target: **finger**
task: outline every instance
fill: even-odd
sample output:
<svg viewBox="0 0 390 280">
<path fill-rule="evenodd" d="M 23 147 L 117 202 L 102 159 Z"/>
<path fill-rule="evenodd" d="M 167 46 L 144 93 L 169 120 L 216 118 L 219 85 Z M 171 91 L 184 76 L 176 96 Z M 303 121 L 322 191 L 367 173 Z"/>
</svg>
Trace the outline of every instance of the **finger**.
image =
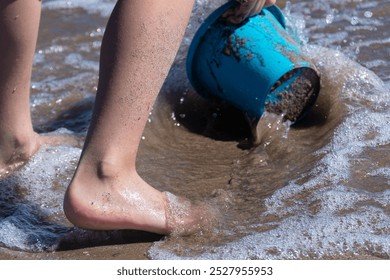
<svg viewBox="0 0 390 280">
<path fill-rule="evenodd" d="M 239 5 L 232 8 L 227 11 L 222 17 L 226 18 L 229 22 L 237 24 L 241 22 L 247 18 L 257 14 L 261 11 L 265 4 L 267 0 L 236 0 L 239 4 Z"/>
</svg>

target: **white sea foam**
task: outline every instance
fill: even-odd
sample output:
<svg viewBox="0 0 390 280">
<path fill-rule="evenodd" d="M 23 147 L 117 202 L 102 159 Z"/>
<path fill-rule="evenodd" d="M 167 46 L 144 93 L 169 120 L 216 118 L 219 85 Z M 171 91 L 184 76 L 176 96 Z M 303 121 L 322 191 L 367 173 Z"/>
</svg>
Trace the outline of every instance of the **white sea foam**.
<svg viewBox="0 0 390 280">
<path fill-rule="evenodd" d="M 365 254 L 376 255 L 387 259 L 390 255 L 390 245 L 388 238 L 390 222 L 384 209 L 390 198 L 390 190 L 376 195 L 358 193 L 353 189 L 341 186 L 327 188 L 323 190 L 314 192 L 305 203 L 297 201 L 297 206 L 271 207 L 266 214 L 280 214 L 290 211 L 290 216 L 278 224 L 274 224 L 276 228 L 269 231 L 249 235 L 236 242 L 233 242 L 217 248 L 213 248 L 202 254 L 195 257 L 201 259 L 289 259 L 338 257 L 360 255 Z M 149 252 L 154 259 L 183 259 L 183 256 L 177 256 L 168 250 L 159 248 L 158 242 Z M 291 184 L 284 188 L 283 192 L 279 192 L 268 199 L 268 204 L 272 200 L 282 205 L 284 201 L 289 201 L 289 192 L 295 193 L 297 185 Z M 318 213 L 310 213 L 307 208 L 308 204 L 320 201 L 321 208 Z M 376 205 L 366 205 L 367 200 L 374 200 Z M 350 209 L 350 213 L 339 213 Z"/>
<path fill-rule="evenodd" d="M 15 215 L 10 217 L 5 218 L 0 221 L 0 232 L 2 233 L 0 236 L 0 244 L 4 245 L 10 248 L 17 248 L 23 250 L 30 250 L 31 248 L 27 243 L 28 238 L 28 234 L 23 227 L 19 227 L 18 224 L 20 222 L 13 222 L 16 218 Z"/>
<path fill-rule="evenodd" d="M 55 247 L 57 239 L 67 230 L 67 224 L 62 212 L 62 202 L 66 187 L 70 180 L 80 153 L 80 149 L 65 145 L 56 147 L 42 147 L 40 151 L 24 166 L 13 175 L 4 179 L 0 182 L 2 190 L 0 197 L 0 203 L 3 206 L 0 221 L 0 244 L 9 248 L 16 248 L 28 251 L 32 250 L 37 251 L 50 248 Z M 54 133 L 57 134 L 69 134 L 70 132 L 63 129 Z"/>
</svg>

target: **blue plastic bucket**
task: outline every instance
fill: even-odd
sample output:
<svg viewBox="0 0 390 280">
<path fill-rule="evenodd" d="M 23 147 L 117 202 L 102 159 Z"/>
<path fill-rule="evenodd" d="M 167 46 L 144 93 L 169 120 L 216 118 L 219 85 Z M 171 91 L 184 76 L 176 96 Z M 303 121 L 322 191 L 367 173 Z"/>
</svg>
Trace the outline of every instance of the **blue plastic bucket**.
<svg viewBox="0 0 390 280">
<path fill-rule="evenodd" d="M 239 25 L 229 23 L 221 17 L 226 10 L 232 6 L 231 1 L 218 9 L 209 16 L 196 32 L 189 49 L 187 60 L 187 74 L 192 85 L 199 94 L 206 97 L 214 96 L 229 102 L 246 113 L 251 117 L 259 118 L 266 111 L 282 114 L 288 119 L 294 122 L 301 118 L 315 102 L 320 88 L 320 78 L 313 64 L 303 55 L 298 43 L 286 31 L 285 20 L 281 11 L 275 6 L 264 8 L 261 13 L 248 19 Z"/>
</svg>

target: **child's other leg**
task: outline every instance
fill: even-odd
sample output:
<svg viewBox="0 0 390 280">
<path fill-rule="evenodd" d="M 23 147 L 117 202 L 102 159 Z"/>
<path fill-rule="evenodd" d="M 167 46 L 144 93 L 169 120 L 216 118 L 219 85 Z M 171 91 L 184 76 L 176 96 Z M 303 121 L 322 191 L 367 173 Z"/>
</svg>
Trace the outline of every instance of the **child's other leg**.
<svg viewBox="0 0 390 280">
<path fill-rule="evenodd" d="M 25 162 L 44 144 L 57 145 L 65 142 L 69 144 L 76 144 L 76 141 L 70 137 L 62 136 L 43 136 L 35 133 L 31 122 L 30 105 L 30 84 L 33 59 L 37 40 L 41 9 L 41 1 L 23 0 L 2 0 L 0 3 L 0 177 L 6 174 Z"/>
<path fill-rule="evenodd" d="M 33 130 L 30 113 L 29 102 L 31 72 L 38 31 L 41 5 L 39 1 L 23 0 L 15 1 L 5 0 L 0 2 L 0 176 L 17 165 L 27 160 L 30 156 L 36 152 L 39 147 L 40 138 Z"/>
</svg>

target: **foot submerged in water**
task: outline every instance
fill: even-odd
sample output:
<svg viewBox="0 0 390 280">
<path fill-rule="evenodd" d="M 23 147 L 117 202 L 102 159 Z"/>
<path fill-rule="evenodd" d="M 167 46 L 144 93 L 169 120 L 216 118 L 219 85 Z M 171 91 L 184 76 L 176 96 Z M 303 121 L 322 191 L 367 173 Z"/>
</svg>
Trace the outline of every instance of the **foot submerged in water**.
<svg viewBox="0 0 390 280">
<path fill-rule="evenodd" d="M 65 145 L 80 146 L 79 142 L 74 136 L 65 134 L 39 134 L 34 132 L 31 136 L 27 137 L 13 139 L 13 138 L 8 139 L 0 143 L 1 150 L 0 157 L 0 178 L 10 175 L 14 171 L 25 164 L 29 159 L 37 153 L 42 146 L 54 146 Z"/>
<path fill-rule="evenodd" d="M 64 211 L 69 221 L 78 227 L 91 230 L 141 230 L 166 235 L 187 235 L 211 226 L 215 211 L 205 204 L 190 203 L 190 201 L 167 192 L 160 192 L 149 185 L 135 172 L 128 171 L 121 166 L 106 164 L 100 171 L 89 170 L 91 166 L 85 165 L 79 167 L 66 193 L 64 201 Z"/>
<path fill-rule="evenodd" d="M 169 231 L 171 235 L 189 235 L 200 231 L 207 230 L 212 227 L 215 222 L 217 218 L 218 214 L 217 210 L 213 208 L 209 205 L 205 203 L 193 203 L 188 200 L 174 195 L 168 192 L 164 192 L 165 197 L 166 201 L 165 212 L 167 226 Z"/>
</svg>

